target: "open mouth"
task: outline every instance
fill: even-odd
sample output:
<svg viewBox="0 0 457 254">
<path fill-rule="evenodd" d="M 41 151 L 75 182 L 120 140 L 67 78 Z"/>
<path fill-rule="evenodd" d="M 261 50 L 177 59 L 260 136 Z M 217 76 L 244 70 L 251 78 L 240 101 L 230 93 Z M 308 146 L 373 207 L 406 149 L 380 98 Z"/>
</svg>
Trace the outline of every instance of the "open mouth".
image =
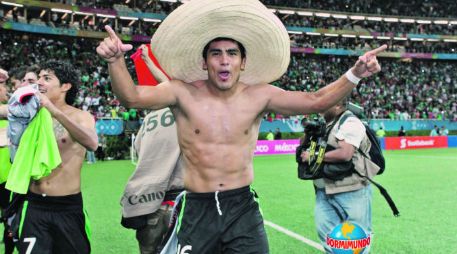
<svg viewBox="0 0 457 254">
<path fill-rule="evenodd" d="M 227 81 L 229 79 L 230 73 L 229 71 L 222 71 L 218 73 L 219 78 L 223 81 Z"/>
</svg>

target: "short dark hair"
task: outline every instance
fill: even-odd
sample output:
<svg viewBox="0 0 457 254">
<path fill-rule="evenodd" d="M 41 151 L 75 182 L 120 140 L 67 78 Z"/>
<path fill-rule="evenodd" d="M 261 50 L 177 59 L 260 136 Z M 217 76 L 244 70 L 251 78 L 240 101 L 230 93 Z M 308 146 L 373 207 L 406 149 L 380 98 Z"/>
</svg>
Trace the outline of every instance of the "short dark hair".
<svg viewBox="0 0 457 254">
<path fill-rule="evenodd" d="M 40 66 L 39 66 L 35 64 L 34 65 L 27 67 L 26 72 L 25 71 L 23 78 L 25 75 L 26 74 L 30 72 L 32 72 L 38 75 L 40 70 Z"/>
<path fill-rule="evenodd" d="M 55 60 L 50 60 L 40 65 L 40 70 L 52 71 L 59 80 L 61 85 L 65 83 L 71 83 L 71 88 L 66 92 L 65 100 L 67 104 L 72 105 L 75 101 L 79 88 L 80 77 L 80 73 L 74 66 L 67 62 Z"/>
<path fill-rule="evenodd" d="M 27 67 L 25 66 L 21 66 L 16 68 L 15 68 L 10 71 L 11 78 L 14 78 L 20 80 L 25 76 Z"/>
<path fill-rule="evenodd" d="M 202 54 L 204 60 L 206 61 L 207 57 L 208 50 L 211 43 L 214 42 L 223 41 L 227 41 L 225 40 L 231 41 L 237 44 L 240 50 L 241 55 L 242 59 L 246 58 L 246 50 L 242 43 L 241 43 L 238 41 L 230 38 L 224 37 L 217 37 L 207 43 L 204 48 Z"/>
</svg>

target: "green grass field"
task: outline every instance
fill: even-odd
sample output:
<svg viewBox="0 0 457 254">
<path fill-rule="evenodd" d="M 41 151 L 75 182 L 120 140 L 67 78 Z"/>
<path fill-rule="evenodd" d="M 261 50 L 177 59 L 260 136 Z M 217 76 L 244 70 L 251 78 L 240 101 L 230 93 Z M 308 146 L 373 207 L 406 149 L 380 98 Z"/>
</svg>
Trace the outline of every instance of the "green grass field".
<svg viewBox="0 0 457 254">
<path fill-rule="evenodd" d="M 374 233 L 372 253 L 435 253 L 457 253 L 457 221 L 456 217 L 457 205 L 457 149 L 430 149 L 425 150 L 395 151 L 385 151 L 387 162 L 386 172 L 376 178 L 390 193 L 401 213 L 401 217 L 395 218 L 387 204 L 376 188 L 373 188 L 373 223 Z M 260 202 L 265 219 L 317 243 L 317 236 L 314 227 L 314 194 L 311 182 L 300 181 L 296 177 L 296 164 L 292 155 L 255 157 L 255 180 L 253 185 L 260 197 Z M 119 200 L 125 184 L 134 167 L 129 161 L 109 161 L 83 166 L 83 192 L 86 209 L 88 210 L 92 226 L 92 249 L 95 254 L 115 253 L 120 254 L 138 253 L 134 231 L 125 229 L 120 224 L 120 209 Z M 291 254 L 322 253 L 316 249 L 271 227 L 266 226 L 272 254 Z M 0 252 L 3 253 L 3 245 L 0 245 Z"/>
</svg>

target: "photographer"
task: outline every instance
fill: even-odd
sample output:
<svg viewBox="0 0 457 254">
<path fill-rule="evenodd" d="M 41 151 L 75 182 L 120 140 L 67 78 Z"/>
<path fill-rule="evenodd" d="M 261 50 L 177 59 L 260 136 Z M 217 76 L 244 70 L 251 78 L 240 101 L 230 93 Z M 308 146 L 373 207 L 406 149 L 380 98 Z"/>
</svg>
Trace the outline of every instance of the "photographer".
<svg viewBox="0 0 457 254">
<path fill-rule="evenodd" d="M 322 136 L 329 136 L 325 142 L 319 141 L 319 147 L 326 146 L 325 154 L 316 157 L 322 157 L 322 169 L 320 174 L 313 178 L 316 192 L 315 222 L 320 240 L 327 253 L 332 253 L 330 248 L 326 243 L 326 235 L 330 233 L 336 226 L 344 221 L 350 221 L 359 225 L 364 228 L 367 234 L 371 234 L 371 207 L 372 193 L 370 185 L 366 178 L 361 177 L 361 175 L 371 177 L 377 174 L 379 168 L 368 160 L 359 152 L 359 148 L 365 153 L 370 149 L 370 142 L 366 134 L 364 125 L 357 117 L 347 110 L 347 100 L 345 99 L 322 114 L 324 115 L 327 129 L 323 134 L 317 127 L 311 128 L 311 134 L 316 133 Z M 307 163 L 314 158 L 307 149 L 300 154 L 302 161 Z M 350 114 L 343 121 L 339 122 L 346 114 Z M 309 140 L 311 137 L 305 137 L 303 141 Z M 305 125 L 305 135 L 307 135 L 307 129 Z"/>
</svg>

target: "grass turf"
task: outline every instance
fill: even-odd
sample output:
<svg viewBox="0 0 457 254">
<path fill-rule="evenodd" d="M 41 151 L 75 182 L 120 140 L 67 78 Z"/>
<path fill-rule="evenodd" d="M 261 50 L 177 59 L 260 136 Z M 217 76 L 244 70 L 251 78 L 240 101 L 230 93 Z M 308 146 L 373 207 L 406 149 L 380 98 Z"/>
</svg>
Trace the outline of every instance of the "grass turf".
<svg viewBox="0 0 457 254">
<path fill-rule="evenodd" d="M 422 150 L 396 151 L 386 151 L 387 167 L 386 172 L 375 179 L 389 190 L 401 213 L 401 217 L 394 218 L 389 207 L 377 190 L 373 186 L 373 223 L 374 233 L 372 253 L 452 253 L 457 250 L 457 242 L 455 238 L 457 223 L 455 218 L 457 189 L 457 149 L 426 149 Z M 255 168 L 255 179 L 253 185 L 260 197 L 260 202 L 265 219 L 316 242 L 318 241 L 314 226 L 314 192 L 311 182 L 297 180 L 296 175 L 296 165 L 292 155 L 256 157 L 254 162 Z M 138 253 L 134 231 L 125 229 L 120 225 L 120 210 L 119 201 L 125 184 L 134 167 L 129 161 L 108 161 L 84 166 L 83 171 L 82 189 L 86 208 L 88 210 L 92 226 L 92 249 L 95 254 L 115 253 L 120 254 Z M 266 225 L 271 254 L 288 254 L 321 253 L 319 251 Z M 3 245 L 0 245 L 0 252 L 3 252 Z"/>
</svg>

